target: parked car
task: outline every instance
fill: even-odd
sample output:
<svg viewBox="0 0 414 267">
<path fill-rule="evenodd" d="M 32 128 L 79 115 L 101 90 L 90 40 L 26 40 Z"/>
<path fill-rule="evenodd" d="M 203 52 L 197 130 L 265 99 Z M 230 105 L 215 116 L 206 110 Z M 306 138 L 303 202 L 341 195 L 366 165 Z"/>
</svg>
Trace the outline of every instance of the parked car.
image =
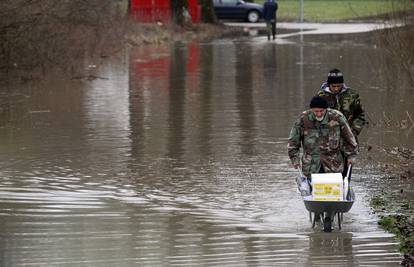
<svg viewBox="0 0 414 267">
<path fill-rule="evenodd" d="M 213 0 L 213 2 L 215 13 L 218 19 L 227 19 L 242 20 L 254 23 L 259 21 L 262 17 L 263 11 L 263 6 L 258 4 L 245 2 L 242 0 Z"/>
</svg>

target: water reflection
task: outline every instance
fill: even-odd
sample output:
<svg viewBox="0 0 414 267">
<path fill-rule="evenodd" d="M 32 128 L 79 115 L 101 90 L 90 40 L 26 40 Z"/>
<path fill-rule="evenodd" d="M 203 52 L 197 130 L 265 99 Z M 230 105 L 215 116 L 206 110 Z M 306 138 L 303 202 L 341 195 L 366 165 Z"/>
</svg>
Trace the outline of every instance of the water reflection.
<svg viewBox="0 0 414 267">
<path fill-rule="evenodd" d="M 255 150 L 256 130 L 255 120 L 256 116 L 254 101 L 253 70 L 253 54 L 251 45 L 242 43 L 237 47 L 235 63 L 236 97 L 236 108 L 238 112 L 239 120 L 239 124 L 241 136 L 239 145 L 241 149 L 241 155 L 249 157 L 255 154 Z"/>
<path fill-rule="evenodd" d="M 214 63 L 214 50 L 212 46 L 205 46 L 201 53 L 200 62 L 200 94 L 199 98 L 197 102 L 200 106 L 200 124 L 198 128 L 197 126 L 198 134 L 197 142 L 199 145 L 199 152 L 203 160 L 208 160 L 210 157 L 212 152 L 211 149 L 211 144 L 213 136 L 212 125 L 212 113 L 213 91 L 213 73 L 215 64 Z"/>
<path fill-rule="evenodd" d="M 5 96 L 0 96 L 0 122 L 1 122 L 0 126 L 3 126 L 10 122 L 11 118 L 11 108 L 10 106 L 11 102 L 8 96 L 4 95 Z"/>
<path fill-rule="evenodd" d="M 309 266 L 316 265 L 326 265 L 345 266 L 349 266 L 349 262 L 354 262 L 356 261 L 353 254 L 352 239 L 352 233 L 334 233 L 330 234 L 322 233 L 312 233 L 309 237 L 309 251 L 308 260 Z"/>
<path fill-rule="evenodd" d="M 172 48 L 171 54 L 175 55 L 170 62 L 170 70 L 169 93 L 168 120 L 167 124 L 168 132 L 168 148 L 167 157 L 176 160 L 178 164 L 172 168 L 176 168 L 183 167 L 182 157 L 185 152 L 186 145 L 184 145 L 186 136 L 184 134 L 185 120 L 186 108 L 187 104 L 186 97 L 186 80 L 187 76 L 186 63 L 186 54 L 185 47 L 177 42 Z"/>
<path fill-rule="evenodd" d="M 286 151 L 286 138 L 293 121 L 304 108 L 326 75 L 326 69 L 333 65 L 345 70 L 352 84 L 360 85 L 361 95 L 367 100 L 374 88 L 383 88 L 371 69 L 378 51 L 362 44 L 312 43 L 267 44 L 246 39 L 217 41 L 210 43 L 176 43 L 170 46 L 142 47 L 131 50 L 129 66 L 114 61 L 99 70 L 101 79 L 90 82 L 71 81 L 61 90 L 49 91 L 58 85 L 31 93 L 31 110 L 50 110 L 46 113 L 36 113 L 26 121 L 0 128 L 4 149 L 1 155 L 3 169 L 0 184 L 1 266 L 51 266 L 55 265 L 90 266 L 218 266 L 318 266 L 323 265 L 346 266 L 397 266 L 400 258 L 394 238 L 377 227 L 375 215 L 371 214 L 367 197 L 373 178 L 357 168 L 354 180 L 358 201 L 345 219 L 342 231 L 326 234 L 311 228 L 305 208 L 297 193 Z M 400 104 L 397 99 L 387 99 L 387 94 L 380 90 L 371 96 L 377 103 L 367 102 L 367 109 L 381 113 L 378 103 L 392 105 L 397 110 L 407 108 L 407 103 Z M 373 62 L 354 61 L 365 55 L 369 55 Z M 387 141 L 372 135 L 373 140 Z"/>
<path fill-rule="evenodd" d="M 88 87 L 83 98 L 85 131 L 84 129 L 85 145 L 89 151 L 87 157 L 88 164 L 95 165 L 101 165 L 103 169 L 101 169 L 102 175 L 106 175 L 109 173 L 123 173 L 127 172 L 127 168 L 126 164 L 130 155 L 131 142 L 130 137 L 131 133 L 129 100 L 130 100 L 128 84 L 128 72 L 116 66 L 109 65 L 102 68 L 101 75 L 106 79 L 97 79 L 91 82 Z"/>
</svg>

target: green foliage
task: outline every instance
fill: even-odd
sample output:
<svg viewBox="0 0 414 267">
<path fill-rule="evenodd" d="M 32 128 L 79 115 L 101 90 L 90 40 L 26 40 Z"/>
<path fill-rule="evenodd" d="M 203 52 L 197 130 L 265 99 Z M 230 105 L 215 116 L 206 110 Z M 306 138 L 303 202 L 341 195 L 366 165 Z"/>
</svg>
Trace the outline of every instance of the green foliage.
<svg viewBox="0 0 414 267">
<path fill-rule="evenodd" d="M 381 209 L 384 205 L 385 207 L 385 200 L 384 196 L 380 195 L 376 196 L 374 196 L 371 200 L 371 206 L 375 209 Z"/>
<path fill-rule="evenodd" d="M 394 215 L 389 215 L 381 216 L 378 224 L 387 231 L 396 235 L 400 242 L 400 246 L 399 248 L 402 253 L 406 253 L 411 255 L 414 254 L 414 224 L 413 205 L 407 200 L 399 201 L 395 201 L 401 197 L 398 195 L 386 194 L 382 192 L 382 193 L 372 197 L 371 202 L 372 207 L 377 211 L 384 211 L 397 213 Z M 401 212 L 406 215 L 400 214 Z"/>
<path fill-rule="evenodd" d="M 386 230 L 398 236 L 401 234 L 397 226 L 397 220 L 395 216 L 390 215 L 388 216 L 382 216 L 378 223 L 380 225 Z"/>
<path fill-rule="evenodd" d="M 396 236 L 400 241 L 400 251 L 404 253 L 414 253 L 414 219 L 407 216 L 399 215 L 388 215 L 386 216 L 382 216 L 378 223 L 386 230 L 396 235 Z"/>
</svg>

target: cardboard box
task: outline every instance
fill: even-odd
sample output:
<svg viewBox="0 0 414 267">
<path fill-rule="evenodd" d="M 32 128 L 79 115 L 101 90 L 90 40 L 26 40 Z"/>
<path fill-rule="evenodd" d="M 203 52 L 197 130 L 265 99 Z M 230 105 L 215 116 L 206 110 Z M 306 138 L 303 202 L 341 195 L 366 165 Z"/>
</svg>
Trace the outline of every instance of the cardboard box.
<svg viewBox="0 0 414 267">
<path fill-rule="evenodd" d="M 341 173 L 322 173 L 318 174 L 311 174 L 312 184 L 312 194 L 313 200 L 322 201 L 343 201 L 344 189 L 343 178 Z"/>
</svg>

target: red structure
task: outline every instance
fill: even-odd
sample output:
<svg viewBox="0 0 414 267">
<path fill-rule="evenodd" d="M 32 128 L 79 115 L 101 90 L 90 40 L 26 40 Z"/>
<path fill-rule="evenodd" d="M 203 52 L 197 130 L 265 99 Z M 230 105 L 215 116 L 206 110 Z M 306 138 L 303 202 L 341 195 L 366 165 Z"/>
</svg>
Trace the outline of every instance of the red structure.
<svg viewBox="0 0 414 267">
<path fill-rule="evenodd" d="M 170 76 L 173 68 L 177 66 L 171 66 L 171 53 L 169 46 L 160 47 L 144 46 L 142 47 L 137 47 L 133 50 L 130 58 L 131 74 L 133 86 L 134 90 L 141 90 L 138 88 L 148 88 L 155 92 L 158 90 L 170 90 Z M 196 90 L 199 88 L 200 80 L 200 45 L 197 41 L 187 44 L 186 51 L 186 65 L 181 67 L 185 69 L 186 82 L 185 86 L 187 90 Z"/>
<path fill-rule="evenodd" d="M 192 18 L 192 22 L 195 23 L 200 22 L 201 16 L 201 7 L 198 2 L 198 0 L 188 0 L 188 7 L 191 18 Z"/>
<path fill-rule="evenodd" d="M 131 0 L 131 15 L 137 20 L 141 22 L 158 22 L 169 23 L 171 20 L 171 0 Z M 192 22 L 195 23 L 199 22 L 201 17 L 201 7 L 198 3 L 198 0 L 188 0 L 188 10 L 192 19 Z"/>
</svg>

